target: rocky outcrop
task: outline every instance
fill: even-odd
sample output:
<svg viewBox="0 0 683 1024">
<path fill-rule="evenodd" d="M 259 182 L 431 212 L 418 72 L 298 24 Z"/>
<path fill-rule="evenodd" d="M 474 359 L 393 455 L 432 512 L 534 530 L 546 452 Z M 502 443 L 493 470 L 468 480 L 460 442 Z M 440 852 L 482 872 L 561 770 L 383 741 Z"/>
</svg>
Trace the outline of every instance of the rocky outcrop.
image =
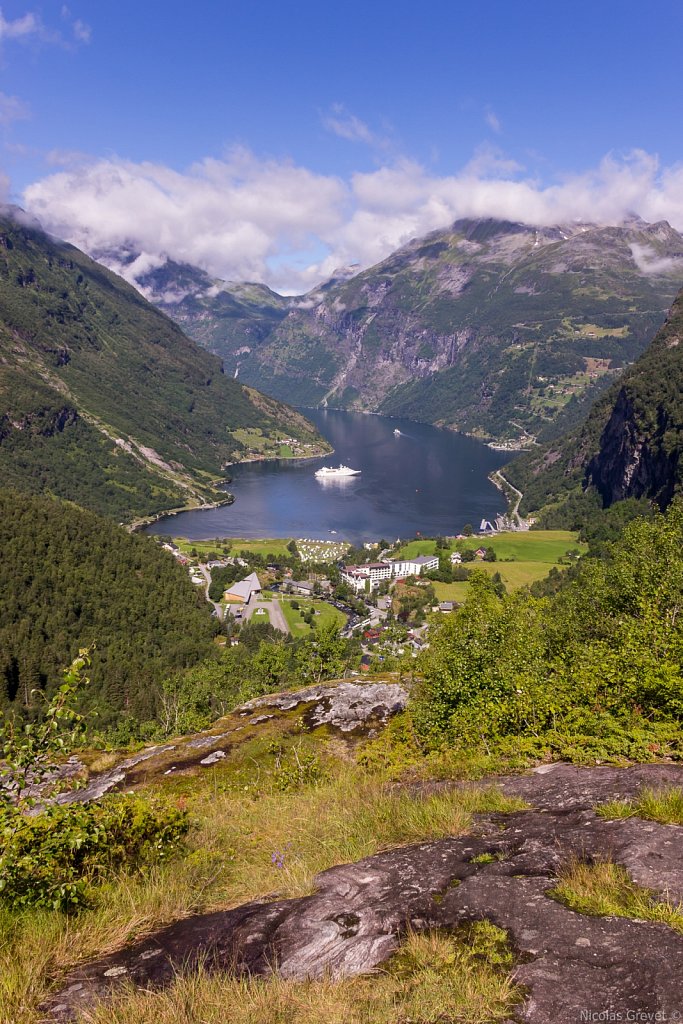
<svg viewBox="0 0 683 1024">
<path fill-rule="evenodd" d="M 373 970 L 396 950 L 406 929 L 453 928 L 464 922 L 487 918 L 508 931 L 519 958 L 514 978 L 525 987 L 528 996 L 518 1011 L 518 1019 L 535 1024 L 576 1024 L 611 1008 L 624 1016 L 613 1019 L 675 1020 L 683 1001 L 683 937 L 665 926 L 617 918 L 593 918 L 571 911 L 551 897 L 558 868 L 572 858 L 613 861 L 624 866 L 635 881 L 676 901 L 683 899 L 683 828 L 630 819 L 610 821 L 597 817 L 591 807 L 609 796 L 631 796 L 643 785 L 683 784 L 683 768 L 670 765 L 621 770 L 558 765 L 523 778 L 499 780 L 505 792 L 526 794 L 538 805 L 532 810 L 477 819 L 473 834 L 389 851 L 319 874 L 314 895 L 299 899 L 259 902 L 178 922 L 136 944 L 75 971 L 46 1010 L 48 1020 L 63 1020 L 127 982 L 142 987 L 171 985 L 176 974 L 202 962 L 206 970 L 268 975 L 273 970 L 294 979 L 352 975 Z"/>
<path fill-rule="evenodd" d="M 605 507 L 627 498 L 643 498 L 656 502 L 663 510 L 683 488 L 683 347 L 683 295 L 682 291 L 677 297 L 665 322 L 643 354 L 591 408 L 582 422 L 562 437 L 525 454 L 507 467 L 511 479 L 525 493 L 524 512 L 536 510 L 547 504 L 557 505 L 568 493 L 577 492 L 581 486 L 596 489 Z"/>
<path fill-rule="evenodd" d="M 363 684 L 343 682 L 333 685 L 320 685 L 282 694 L 274 694 L 252 700 L 237 710 L 242 715 L 260 708 L 270 708 L 288 711 L 305 704 L 310 706 L 305 716 L 306 724 L 312 728 L 327 725 L 346 733 L 361 729 L 366 732 L 376 726 L 385 724 L 389 717 L 405 708 L 408 697 L 406 689 L 401 684 L 382 682 Z"/>
<path fill-rule="evenodd" d="M 276 719 L 285 720 L 291 711 L 298 710 L 304 727 L 311 730 L 324 727 L 352 741 L 357 737 L 371 735 L 387 723 L 389 718 L 405 708 L 408 697 L 406 689 L 398 683 L 382 681 L 363 683 L 344 681 L 317 685 L 290 692 L 270 694 L 245 703 L 223 718 L 210 730 L 169 743 L 151 746 L 119 761 L 105 770 L 88 774 L 85 765 L 75 757 L 70 758 L 39 787 L 34 787 L 26 795 L 46 799 L 50 790 L 68 787 L 53 799 L 62 804 L 87 802 L 98 799 L 108 793 L 144 783 L 160 776 L 186 771 L 202 770 L 222 760 L 249 735 L 248 728 Z M 78 778 L 82 783 L 78 788 L 68 788 L 70 783 Z"/>
</svg>

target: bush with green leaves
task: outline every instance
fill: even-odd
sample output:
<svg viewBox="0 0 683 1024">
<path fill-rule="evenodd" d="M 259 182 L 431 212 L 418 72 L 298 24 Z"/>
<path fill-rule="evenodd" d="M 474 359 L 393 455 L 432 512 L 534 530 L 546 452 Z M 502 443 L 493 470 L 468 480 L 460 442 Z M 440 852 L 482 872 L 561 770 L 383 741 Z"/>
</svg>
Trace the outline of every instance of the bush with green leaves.
<svg viewBox="0 0 683 1024">
<path fill-rule="evenodd" d="M 656 726 L 671 722 L 675 733 L 683 719 L 683 505 L 677 501 L 666 514 L 628 523 L 620 539 L 603 547 L 597 557 L 587 557 L 546 597 L 535 597 L 527 591 L 497 596 L 493 583 L 474 573 L 465 606 L 435 624 L 430 635 L 430 647 L 417 662 L 421 681 L 414 694 L 413 717 L 421 741 L 430 749 L 445 744 L 486 748 L 508 736 L 539 738 L 556 735 L 578 737 L 577 750 L 591 737 L 589 745 L 598 754 L 613 751 L 625 757 L 659 747 Z"/>
<path fill-rule="evenodd" d="M 0 808 L 0 898 L 13 907 L 46 907 L 58 910 L 76 910 L 91 902 L 95 886 L 122 869 L 130 871 L 166 858 L 178 849 L 190 825 L 186 812 L 164 804 L 153 804 L 141 797 L 111 795 L 100 803 L 82 804 L 52 804 L 32 817 L 8 804 Z"/>
<path fill-rule="evenodd" d="M 83 649 L 63 675 L 63 682 L 51 700 L 46 702 L 39 721 L 27 723 L 0 714 L 0 873 L 0 899 L 15 908 L 39 906 L 60 910 L 75 910 L 87 904 L 93 896 L 93 887 L 121 868 L 131 870 L 163 858 L 176 850 L 190 825 L 185 811 L 162 804 L 153 804 L 139 796 L 111 796 L 98 803 L 85 804 L 59 801 L 60 760 L 82 736 L 85 718 L 73 706 L 89 680 L 82 674 L 90 663 L 90 649 Z"/>
</svg>

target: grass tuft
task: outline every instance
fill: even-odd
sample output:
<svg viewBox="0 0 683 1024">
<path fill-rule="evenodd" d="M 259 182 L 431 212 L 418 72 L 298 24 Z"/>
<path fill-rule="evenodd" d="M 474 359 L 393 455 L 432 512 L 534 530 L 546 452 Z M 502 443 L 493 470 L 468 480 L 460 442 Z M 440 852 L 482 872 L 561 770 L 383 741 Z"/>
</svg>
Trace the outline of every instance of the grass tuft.
<svg viewBox="0 0 683 1024">
<path fill-rule="evenodd" d="M 576 912 L 596 916 L 616 916 L 648 921 L 664 924 L 678 932 L 683 933 L 683 905 L 663 900 L 658 894 L 633 882 L 623 867 L 608 861 L 589 864 L 579 860 L 571 860 L 559 874 L 557 887 L 549 894 Z"/>
<path fill-rule="evenodd" d="M 506 1019 L 523 992 L 509 979 L 514 960 L 504 932 L 487 922 L 478 922 L 450 934 L 436 931 L 422 934 L 410 933 L 394 958 L 382 970 L 370 975 L 340 980 L 293 982 L 274 977 L 267 979 L 236 979 L 199 972 L 179 978 L 172 987 L 162 992 L 128 992 L 113 1003 L 83 1013 L 78 1024 L 211 1024 L 225 1024 L 227 1006 L 231 1024 L 395 1024 L 400 1021 L 418 1024 L 457 1021 L 461 1024 L 487 1024 Z"/>
<path fill-rule="evenodd" d="M 473 813 L 515 811 L 525 806 L 521 800 L 509 798 L 492 788 L 457 790 L 426 796 L 401 791 L 372 778 L 353 765 L 341 765 L 335 777 L 283 793 L 275 788 L 248 792 L 212 790 L 210 776 L 180 779 L 167 786 L 182 785 L 182 795 L 178 797 L 196 825 L 188 840 L 189 854 L 137 873 L 125 874 L 101 887 L 96 905 L 71 918 L 52 912 L 0 913 L 0 1024 L 31 1024 L 39 1019 L 36 1008 L 70 967 L 86 960 L 106 954 L 165 925 L 194 913 L 234 906 L 263 896 L 297 897 L 313 892 L 315 875 L 337 864 L 351 862 L 395 846 L 466 833 L 471 826 Z"/>
<path fill-rule="evenodd" d="M 674 824 L 683 825 L 683 789 L 673 786 L 656 789 L 645 789 L 634 799 L 616 799 L 608 802 L 596 808 L 597 814 L 604 818 L 611 819 L 627 818 L 635 816 L 665 824 Z"/>
</svg>

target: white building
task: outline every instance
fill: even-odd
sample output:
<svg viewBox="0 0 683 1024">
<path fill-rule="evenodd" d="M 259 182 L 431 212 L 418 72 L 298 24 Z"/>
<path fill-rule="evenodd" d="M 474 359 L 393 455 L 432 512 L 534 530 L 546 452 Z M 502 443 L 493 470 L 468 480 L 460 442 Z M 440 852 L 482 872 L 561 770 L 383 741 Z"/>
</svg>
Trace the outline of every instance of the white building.
<svg viewBox="0 0 683 1024">
<path fill-rule="evenodd" d="M 383 580 L 390 580 L 392 576 L 392 562 L 383 562 L 369 563 L 358 566 L 354 565 L 344 567 L 341 573 L 342 579 L 357 592 L 367 590 L 366 585 L 369 581 L 369 589 L 377 589 Z"/>
<path fill-rule="evenodd" d="M 431 556 L 421 555 L 410 559 L 396 560 L 392 562 L 394 577 L 403 578 L 410 576 L 419 576 L 424 572 L 428 572 L 438 568 L 439 564 L 439 558 L 435 555 Z"/>
<path fill-rule="evenodd" d="M 258 594 L 262 589 L 257 575 L 253 572 L 244 579 L 231 585 L 224 593 L 224 598 L 228 603 L 243 604 L 248 604 L 253 594 Z"/>
<path fill-rule="evenodd" d="M 354 566 L 350 565 L 342 569 L 340 574 L 343 581 L 352 589 L 357 593 L 365 592 L 367 588 L 366 586 L 370 580 L 369 574 L 365 572 L 363 567 Z"/>
<path fill-rule="evenodd" d="M 404 578 L 410 576 L 418 576 L 433 569 L 437 569 L 439 564 L 439 556 L 417 556 L 410 559 L 386 561 L 366 564 L 358 566 L 346 566 L 341 572 L 342 579 L 353 589 L 358 593 L 366 590 L 369 582 L 369 590 L 376 590 L 382 581 L 394 578 Z"/>
</svg>

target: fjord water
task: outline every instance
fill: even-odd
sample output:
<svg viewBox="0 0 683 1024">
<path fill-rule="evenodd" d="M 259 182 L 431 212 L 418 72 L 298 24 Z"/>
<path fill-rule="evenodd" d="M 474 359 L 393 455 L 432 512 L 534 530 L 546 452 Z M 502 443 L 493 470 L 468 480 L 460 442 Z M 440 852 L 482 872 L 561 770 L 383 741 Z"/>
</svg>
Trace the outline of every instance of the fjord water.
<svg viewBox="0 0 683 1024">
<path fill-rule="evenodd" d="M 332 410 L 303 410 L 307 416 L 334 447 L 334 454 L 316 460 L 256 462 L 233 467 L 233 479 L 229 489 L 235 496 L 234 504 L 213 509 L 190 511 L 160 520 L 148 532 L 183 536 L 195 540 L 226 536 L 245 537 L 289 537 L 331 539 L 333 530 L 340 539 L 358 542 L 383 537 L 389 540 L 413 537 L 417 533 L 427 536 L 458 533 L 467 522 L 477 527 L 482 518 L 491 518 L 506 507 L 503 495 L 488 481 L 488 474 L 510 459 L 509 454 L 495 451 L 470 438 L 445 430 L 406 420 Z M 314 474 L 322 465 L 337 466 L 340 462 L 362 472 L 358 477 L 321 481 Z"/>
</svg>

